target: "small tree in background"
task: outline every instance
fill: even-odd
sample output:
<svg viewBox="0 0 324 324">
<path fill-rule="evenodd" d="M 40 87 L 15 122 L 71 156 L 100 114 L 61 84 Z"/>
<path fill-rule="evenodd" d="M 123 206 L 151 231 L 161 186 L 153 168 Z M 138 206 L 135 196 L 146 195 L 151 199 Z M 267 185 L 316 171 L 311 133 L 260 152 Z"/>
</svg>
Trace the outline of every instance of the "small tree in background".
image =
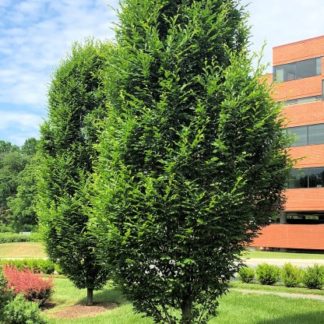
<svg viewBox="0 0 324 324">
<path fill-rule="evenodd" d="M 98 193 L 94 199 L 97 216 L 96 229 L 102 242 L 106 245 L 106 258 L 115 268 L 124 293 L 132 300 L 136 310 L 144 313 L 160 323 L 204 323 L 215 314 L 219 296 L 226 292 L 229 279 L 238 270 L 239 254 L 255 235 L 281 207 L 282 195 L 289 165 L 285 150 L 286 143 L 278 116 L 280 108 L 271 98 L 268 87 L 260 81 L 261 71 L 254 71 L 247 50 L 249 33 L 246 24 L 246 11 L 234 0 L 157 0 L 124 0 L 120 16 L 121 25 L 117 32 L 118 56 L 110 66 L 107 81 L 109 97 L 109 114 L 99 147 L 101 154 L 96 183 Z"/>
<path fill-rule="evenodd" d="M 49 93 L 49 119 L 42 127 L 40 144 L 41 162 L 38 212 L 45 237 L 46 245 L 50 258 L 58 262 L 64 272 L 78 288 L 87 288 L 87 302 L 90 306 L 93 302 L 93 290 L 101 287 L 107 280 L 108 272 L 104 264 L 100 263 L 97 258 L 98 248 L 96 238 L 91 235 L 87 229 L 89 201 L 87 197 L 89 184 L 93 170 L 93 164 L 96 159 L 96 153 L 93 147 L 97 140 L 96 120 L 102 118 L 105 98 L 102 88 L 101 71 L 105 64 L 110 46 L 88 42 L 84 46 L 78 45 L 74 46 L 70 57 L 64 61 L 55 73 Z"/>
</svg>

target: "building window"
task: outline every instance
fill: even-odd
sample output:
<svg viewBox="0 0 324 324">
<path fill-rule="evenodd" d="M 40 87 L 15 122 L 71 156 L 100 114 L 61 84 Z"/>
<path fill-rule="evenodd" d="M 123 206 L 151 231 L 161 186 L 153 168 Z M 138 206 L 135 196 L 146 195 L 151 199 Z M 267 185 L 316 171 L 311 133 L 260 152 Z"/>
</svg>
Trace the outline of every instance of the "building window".
<svg viewBox="0 0 324 324">
<path fill-rule="evenodd" d="M 293 127 L 284 129 L 284 131 L 288 135 L 292 136 L 294 141 L 291 145 L 292 147 L 309 145 L 324 144 L 324 124 L 316 124 L 318 125 L 301 126 L 297 127 Z"/>
<path fill-rule="evenodd" d="M 285 106 L 286 105 L 295 105 L 309 103 L 319 101 L 323 99 L 324 97 L 324 91 L 322 96 L 315 96 L 305 97 L 293 99 L 288 100 L 283 102 Z M 324 87 L 324 83 L 323 81 L 323 85 Z"/>
<path fill-rule="evenodd" d="M 274 67 L 274 80 L 278 82 L 282 82 L 287 81 L 299 79 L 315 76 L 321 74 L 321 58 L 313 58 L 315 59 L 310 59 L 292 63 L 282 65 Z"/>
<path fill-rule="evenodd" d="M 293 169 L 291 170 L 288 183 L 288 188 L 319 188 L 324 187 L 324 167 L 319 167 L 321 168 L 313 168 Z"/>
<path fill-rule="evenodd" d="M 324 214 L 319 212 L 318 213 L 314 212 L 314 213 L 301 212 L 297 213 L 289 212 L 290 213 L 286 213 L 286 220 L 287 224 L 324 224 Z"/>
</svg>

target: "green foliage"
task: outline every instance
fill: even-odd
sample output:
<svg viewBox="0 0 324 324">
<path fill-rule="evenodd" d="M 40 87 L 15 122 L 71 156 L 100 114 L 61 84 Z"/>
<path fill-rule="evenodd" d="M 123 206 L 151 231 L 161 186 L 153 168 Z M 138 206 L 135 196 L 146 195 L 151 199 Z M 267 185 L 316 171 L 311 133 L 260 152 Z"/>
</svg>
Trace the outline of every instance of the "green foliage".
<svg viewBox="0 0 324 324">
<path fill-rule="evenodd" d="M 284 265 L 281 271 L 281 277 L 283 282 L 286 287 L 296 287 L 301 283 L 302 275 L 302 271 L 297 267 L 289 263 L 288 263 Z"/>
<path fill-rule="evenodd" d="M 5 243 L 24 242 L 35 242 L 39 240 L 39 238 L 37 234 L 22 234 L 7 232 L 1 233 L 0 231 L 0 244 Z"/>
<path fill-rule="evenodd" d="M 257 266 L 256 271 L 257 280 L 262 284 L 265 285 L 273 285 L 280 280 L 280 268 L 277 266 L 264 263 Z"/>
<path fill-rule="evenodd" d="M 219 297 L 227 290 L 228 282 L 238 269 L 238 256 L 245 246 L 282 206 L 282 195 L 290 163 L 284 149 L 287 142 L 281 129 L 280 108 L 271 98 L 267 84 L 260 82 L 261 70 L 254 71 L 247 53 L 248 33 L 245 10 L 234 0 L 181 1 L 169 0 L 124 0 L 120 17 L 120 26 L 117 32 L 117 52 L 107 67 L 105 82 L 108 96 L 108 115 L 98 148 L 101 154 L 95 182 L 96 191 L 92 202 L 96 209 L 92 227 L 107 252 L 101 258 L 113 265 L 124 292 L 133 303 L 135 308 L 161 323 L 206 323 L 211 316 L 215 315 Z"/>
<path fill-rule="evenodd" d="M 323 285 L 324 281 L 324 271 L 323 267 L 318 265 L 313 265 L 315 266 L 308 267 L 305 269 L 302 280 L 304 285 L 308 288 L 311 289 L 321 289 Z"/>
<path fill-rule="evenodd" d="M 253 281 L 255 276 L 255 272 L 253 268 L 247 267 L 241 267 L 239 271 L 239 277 L 243 283 L 249 283 Z"/>
<path fill-rule="evenodd" d="M 17 182 L 17 192 L 15 196 L 8 198 L 7 203 L 13 218 L 12 222 L 14 227 L 16 231 L 30 231 L 34 229 L 37 224 L 36 206 L 37 192 L 37 184 L 38 158 L 35 156 L 30 159 L 30 160 L 25 167 L 19 174 Z M 27 151 L 32 150 L 29 147 Z"/>
<path fill-rule="evenodd" d="M 36 169 L 37 165 L 33 159 L 36 151 L 37 139 L 31 138 L 26 140 L 21 149 L 18 147 L 4 141 L 0 141 L 0 232 L 11 230 L 20 231 L 24 231 L 31 230 L 36 223 L 36 216 L 33 207 L 36 187 L 34 173 L 32 170 Z"/>
<path fill-rule="evenodd" d="M 46 322 L 41 316 L 39 308 L 37 303 L 26 301 L 22 295 L 17 295 L 13 300 L 4 307 L 4 315 L 3 319 L 4 323 L 9 324 L 45 324 Z"/>
<path fill-rule="evenodd" d="M 72 54 L 64 61 L 55 73 L 49 92 L 49 120 L 41 127 L 40 158 L 40 174 L 38 211 L 48 253 L 51 259 L 58 262 L 66 276 L 70 278 L 78 288 L 88 288 L 88 291 L 99 288 L 106 282 L 108 273 L 105 264 L 97 259 L 98 249 L 97 239 L 87 230 L 89 208 L 88 192 L 93 170 L 93 164 L 96 160 L 96 152 L 93 146 L 97 141 L 97 128 L 96 124 L 103 116 L 103 110 L 105 103 L 105 94 L 102 88 L 101 74 L 111 47 L 90 41 L 83 45 L 75 45 L 72 50 Z"/>
<path fill-rule="evenodd" d="M 22 260 L 0 260 L 0 265 L 2 266 L 7 265 L 16 267 L 19 270 L 28 269 L 36 273 L 52 274 L 54 273 L 56 269 L 55 265 L 51 260 L 37 259 L 24 259 Z"/>
<path fill-rule="evenodd" d="M 0 271 L 0 324 L 3 317 L 3 312 L 4 308 L 8 302 L 9 303 L 12 300 L 13 296 L 12 292 L 7 288 L 7 282 L 3 275 L 2 271 Z"/>
</svg>

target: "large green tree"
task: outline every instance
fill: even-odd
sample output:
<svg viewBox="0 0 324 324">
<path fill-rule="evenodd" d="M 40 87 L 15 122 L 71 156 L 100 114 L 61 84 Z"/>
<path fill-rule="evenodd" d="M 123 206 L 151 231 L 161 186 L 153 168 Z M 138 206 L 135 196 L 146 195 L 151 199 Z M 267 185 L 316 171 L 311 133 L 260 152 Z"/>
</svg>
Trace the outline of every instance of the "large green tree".
<svg viewBox="0 0 324 324">
<path fill-rule="evenodd" d="M 272 215 L 280 210 L 282 203 L 282 192 L 290 163 L 285 151 L 286 140 L 280 128 L 279 107 L 270 97 L 267 85 L 260 81 L 260 70 L 254 71 L 247 50 L 249 34 L 245 10 L 236 0 L 123 0 L 120 16 L 120 26 L 117 31 L 118 54 L 108 67 L 106 79 L 109 97 L 109 110 L 105 130 L 102 134 L 99 149 L 101 153 L 96 182 L 97 194 L 94 198 L 97 218 L 93 225 L 106 249 L 106 259 L 113 265 L 124 292 L 132 300 L 136 310 L 144 313 L 160 323 L 204 323 L 215 314 L 219 296 L 226 292 L 229 280 L 238 269 L 240 253 Z"/>
<path fill-rule="evenodd" d="M 38 212 L 45 237 L 46 246 L 50 257 L 59 263 L 65 273 L 74 283 L 79 288 L 87 288 L 87 298 L 89 306 L 93 301 L 93 290 L 99 288 L 106 282 L 108 273 L 106 267 L 97 260 L 97 244 L 96 240 L 87 229 L 89 203 L 88 198 L 88 188 L 93 170 L 93 164 L 96 159 L 96 152 L 93 147 L 97 140 L 96 121 L 102 118 L 105 99 L 105 95 L 102 90 L 101 73 L 109 53 L 110 46 L 95 43 L 90 41 L 83 45 L 75 45 L 70 56 L 62 63 L 55 73 L 49 92 L 49 117 L 47 122 L 42 126 L 40 146 L 41 162 Z"/>
</svg>

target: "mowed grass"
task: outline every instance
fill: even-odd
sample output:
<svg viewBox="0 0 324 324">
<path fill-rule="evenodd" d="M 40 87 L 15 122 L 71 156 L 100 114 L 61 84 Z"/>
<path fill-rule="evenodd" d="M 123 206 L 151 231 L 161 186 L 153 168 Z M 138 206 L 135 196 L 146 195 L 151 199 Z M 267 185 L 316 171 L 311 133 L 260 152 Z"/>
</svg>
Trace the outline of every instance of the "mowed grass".
<svg viewBox="0 0 324 324">
<path fill-rule="evenodd" d="M 292 299 L 269 295 L 265 295 L 251 294 L 246 295 L 235 291 L 232 291 L 220 299 L 220 305 L 218 309 L 218 316 L 212 319 L 209 323 L 216 324 L 231 324 L 235 323 L 246 324 L 308 324 L 324 323 L 324 302 L 304 299 Z M 122 295 L 118 289 L 108 285 L 105 289 L 95 293 L 95 301 L 116 303 L 119 305 L 116 309 L 109 310 L 94 317 L 74 319 L 54 319 L 55 312 L 73 304 L 85 301 L 85 290 L 79 290 L 75 288 L 70 281 L 64 278 L 55 278 L 55 292 L 53 296 L 53 300 L 58 306 L 44 312 L 50 323 L 63 324 L 73 323 L 86 324 L 153 324 L 153 321 L 138 314 L 133 311 L 132 306 Z"/>
<path fill-rule="evenodd" d="M 47 257 L 43 244 L 39 242 L 20 242 L 16 243 L 8 243 L 0 244 L 0 259 L 12 259 L 31 258 L 38 259 Z"/>
<path fill-rule="evenodd" d="M 324 259 L 324 253 L 301 253 L 281 252 L 261 251 L 247 251 L 242 255 L 244 259 L 245 258 L 254 258 L 275 259 L 305 259 L 305 260 L 309 259 L 313 260 L 314 259 Z"/>
</svg>

